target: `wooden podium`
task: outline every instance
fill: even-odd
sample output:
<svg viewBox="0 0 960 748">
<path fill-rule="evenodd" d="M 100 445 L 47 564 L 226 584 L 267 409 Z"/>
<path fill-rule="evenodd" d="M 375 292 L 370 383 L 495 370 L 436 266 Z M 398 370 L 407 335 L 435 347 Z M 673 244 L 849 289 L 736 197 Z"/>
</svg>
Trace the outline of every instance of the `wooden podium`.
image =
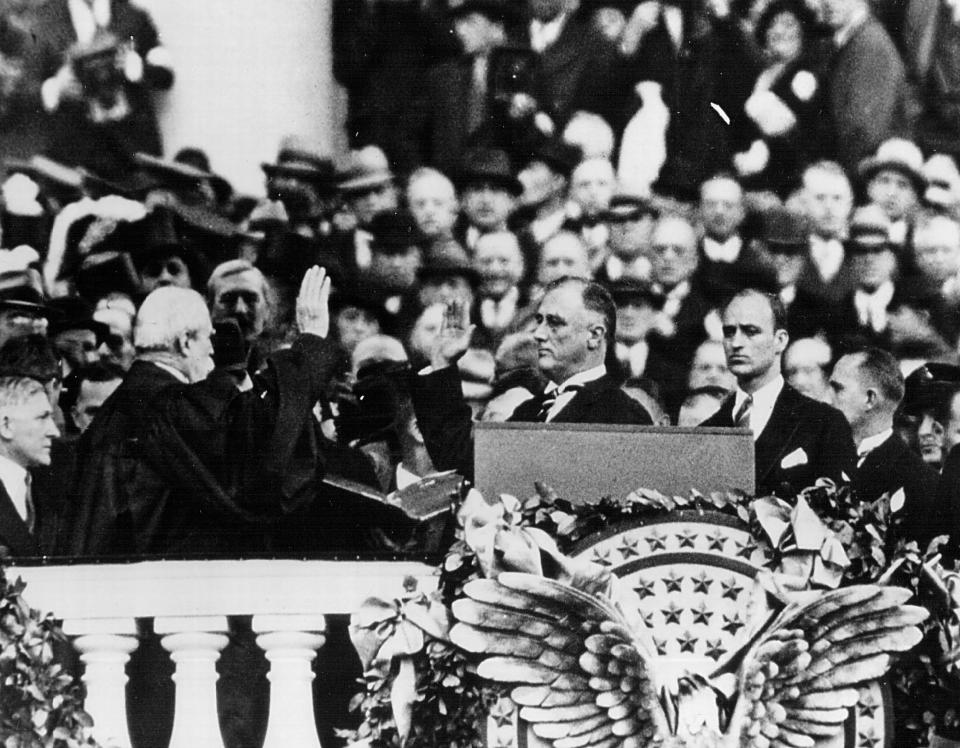
<svg viewBox="0 0 960 748">
<path fill-rule="evenodd" d="M 477 488 L 491 499 L 502 492 L 524 498 L 533 494 L 535 481 L 543 481 L 569 502 L 596 500 L 604 496 L 624 496 L 638 487 L 654 489 L 669 495 L 688 495 L 692 488 L 702 492 L 740 490 L 752 495 L 755 489 L 755 454 L 752 433 L 747 429 L 659 427 L 533 423 L 481 423 L 475 425 L 475 475 Z"/>
</svg>

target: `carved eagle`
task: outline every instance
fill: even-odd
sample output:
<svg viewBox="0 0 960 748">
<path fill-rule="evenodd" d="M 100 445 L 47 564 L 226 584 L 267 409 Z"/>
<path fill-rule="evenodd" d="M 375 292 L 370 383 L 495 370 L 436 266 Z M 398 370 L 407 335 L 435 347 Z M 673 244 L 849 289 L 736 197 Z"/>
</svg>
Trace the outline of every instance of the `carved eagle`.
<svg viewBox="0 0 960 748">
<path fill-rule="evenodd" d="M 510 694 L 535 734 L 558 748 L 643 748 L 808 748 L 841 732 L 850 707 L 858 702 L 857 685 L 885 675 L 893 654 L 909 650 L 922 639 L 918 625 L 928 616 L 925 609 L 905 604 L 911 593 L 901 588 L 860 585 L 817 594 L 802 594 L 784 604 L 719 671 L 668 676 L 659 668 L 651 634 L 607 595 L 584 591 L 564 582 L 528 573 L 502 572 L 495 578 L 475 580 L 465 585 L 465 597 L 452 604 L 456 622 L 450 634 L 454 644 L 480 656 L 479 676 L 514 685 Z"/>
</svg>

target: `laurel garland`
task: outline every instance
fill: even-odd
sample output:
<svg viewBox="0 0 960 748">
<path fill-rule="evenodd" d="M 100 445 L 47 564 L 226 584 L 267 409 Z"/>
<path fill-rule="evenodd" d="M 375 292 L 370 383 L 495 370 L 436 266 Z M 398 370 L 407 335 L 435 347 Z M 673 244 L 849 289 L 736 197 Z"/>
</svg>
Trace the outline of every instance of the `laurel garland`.
<svg viewBox="0 0 960 748">
<path fill-rule="evenodd" d="M 922 552 L 915 543 L 893 543 L 895 524 L 889 495 L 873 502 L 855 501 L 848 489 L 824 480 L 805 490 L 790 504 L 768 497 L 760 500 L 740 492 L 690 493 L 686 498 L 641 488 L 624 497 L 606 497 L 576 504 L 559 496 L 548 487 L 537 483 L 537 494 L 522 502 L 502 495 L 506 523 L 541 530 L 552 536 L 561 552 L 567 553 L 590 536 L 626 522 L 654 518 L 670 512 L 721 512 L 748 524 L 773 568 L 779 568 L 789 548 L 789 538 L 777 545 L 766 536 L 757 507 L 774 501 L 787 510 L 802 504 L 810 507 L 842 548 L 848 562 L 837 574 L 842 584 L 881 582 L 911 587 L 934 614 L 926 625 L 926 637 L 912 657 L 900 662 L 891 677 L 898 709 L 896 731 L 899 746 L 925 745 L 934 733 L 951 739 L 960 735 L 960 684 L 956 666 L 944 662 L 943 652 L 951 646 L 960 649 L 960 641 L 945 642 L 943 637 L 954 609 L 930 583 L 930 574 L 949 575 L 937 562 L 939 550 L 946 538 L 939 538 Z M 392 656 L 364 673 L 363 689 L 351 705 L 364 716 L 358 730 L 340 734 L 360 746 L 430 748 L 444 746 L 481 748 L 489 728 L 504 727 L 503 744 L 508 744 L 511 707 L 505 706 L 507 689 L 479 679 L 472 658 L 448 642 L 443 633 L 424 623 L 420 628 L 422 638 L 415 650 Z M 404 596 L 393 602 L 390 620 L 376 622 L 380 643 L 401 635 L 401 627 L 422 622 L 427 611 L 439 607 L 448 612 L 468 581 L 481 577 L 479 562 L 460 534 L 441 563 L 437 593 L 431 597 L 408 587 Z M 397 726 L 395 688 L 406 661 L 415 674 L 411 707 Z M 955 602 L 960 605 L 960 584 Z"/>
<path fill-rule="evenodd" d="M 20 579 L 10 583 L 0 567 L 0 743 L 6 748 L 96 748 L 97 744 L 90 735 L 93 720 L 83 709 L 83 689 L 80 683 L 56 661 L 56 645 L 66 641 L 66 637 L 50 615 L 44 616 L 27 605 L 22 596 L 25 585 Z"/>
</svg>

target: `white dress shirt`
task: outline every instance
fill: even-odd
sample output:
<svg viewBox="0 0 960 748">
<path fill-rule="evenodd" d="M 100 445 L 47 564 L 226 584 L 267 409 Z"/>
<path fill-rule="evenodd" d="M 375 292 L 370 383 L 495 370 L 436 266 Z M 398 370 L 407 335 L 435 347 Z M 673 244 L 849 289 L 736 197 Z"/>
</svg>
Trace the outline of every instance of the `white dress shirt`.
<svg viewBox="0 0 960 748">
<path fill-rule="evenodd" d="M 579 388 L 569 389 L 573 386 L 581 386 L 599 379 L 606 375 L 607 371 L 605 365 L 600 365 L 573 375 L 559 385 L 550 382 L 545 389 L 545 394 L 549 395 L 555 391 L 560 392 L 547 414 L 546 422 L 551 422 L 576 395 Z"/>
<path fill-rule="evenodd" d="M 649 345 L 644 339 L 629 345 L 625 343 L 618 342 L 616 345 L 617 358 L 621 361 L 625 361 L 629 364 L 631 377 L 639 377 L 643 375 L 649 354 Z"/>
<path fill-rule="evenodd" d="M 860 287 L 854 291 L 854 302 L 858 317 L 861 326 L 868 326 L 877 333 L 881 333 L 886 329 L 888 322 L 888 315 L 887 311 L 894 294 L 894 286 L 891 281 L 887 281 L 872 292 L 868 292 Z"/>
<path fill-rule="evenodd" d="M 888 428 L 880 433 L 867 437 L 859 442 L 857 446 L 857 453 L 858 457 L 857 468 L 861 467 L 867 455 L 882 444 L 894 434 L 892 428 Z"/>
<path fill-rule="evenodd" d="M 813 235 L 810 242 L 810 257 L 820 276 L 826 282 L 832 281 L 839 271 L 845 256 L 843 245 L 839 239 L 826 239 Z"/>
<path fill-rule="evenodd" d="M 703 249 L 706 256 L 710 261 L 730 264 L 735 262 L 738 258 L 742 248 L 742 239 L 738 235 L 734 235 L 722 243 L 709 237 L 704 237 L 703 242 Z"/>
<path fill-rule="evenodd" d="M 750 418 L 750 428 L 753 433 L 755 441 L 763 431 L 769 421 L 777 399 L 784 386 L 784 379 L 779 374 L 773 381 L 765 385 L 752 394 L 752 408 Z M 749 395 L 738 387 L 735 394 L 733 413 L 738 413 L 743 403 Z"/>
<path fill-rule="evenodd" d="M 517 311 L 519 300 L 519 290 L 514 286 L 499 300 L 488 298 L 483 299 L 480 304 L 480 318 L 485 328 L 496 331 L 504 330 L 513 320 Z"/>
<path fill-rule="evenodd" d="M 27 481 L 28 473 L 26 469 L 4 456 L 0 456 L 0 479 L 9 496 L 18 515 L 26 522 L 28 517 L 27 502 Z"/>
</svg>

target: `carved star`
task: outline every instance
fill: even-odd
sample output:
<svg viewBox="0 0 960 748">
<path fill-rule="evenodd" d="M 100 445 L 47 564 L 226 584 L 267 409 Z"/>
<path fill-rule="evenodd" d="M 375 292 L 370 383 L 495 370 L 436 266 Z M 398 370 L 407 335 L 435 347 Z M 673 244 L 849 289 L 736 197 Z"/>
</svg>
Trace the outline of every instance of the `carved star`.
<svg viewBox="0 0 960 748">
<path fill-rule="evenodd" d="M 617 549 L 624 559 L 641 555 L 640 554 L 640 539 L 635 536 L 631 538 L 625 535 L 620 545 Z"/>
<path fill-rule="evenodd" d="M 709 625 L 712 614 L 705 605 L 702 604 L 700 608 L 691 610 L 693 617 L 693 623 L 698 624 Z"/>
<path fill-rule="evenodd" d="M 611 566 L 612 564 L 610 559 L 611 551 L 608 549 L 595 548 L 593 555 L 593 562 L 603 566 Z"/>
<path fill-rule="evenodd" d="M 667 592 L 680 592 L 682 583 L 685 577 L 672 572 L 670 574 L 663 578 L 663 581 Z"/>
<path fill-rule="evenodd" d="M 660 639 L 656 637 L 652 637 L 656 648 L 659 655 L 663 656 L 667 654 L 667 646 L 668 642 L 664 639 Z"/>
<path fill-rule="evenodd" d="M 684 608 L 676 605 L 675 603 L 671 602 L 669 606 L 661 611 L 664 615 L 665 623 L 674 623 L 679 624 L 679 620 Z"/>
<path fill-rule="evenodd" d="M 738 613 L 731 618 L 728 618 L 725 614 L 723 617 L 723 625 L 721 628 L 733 636 L 745 625 Z"/>
<path fill-rule="evenodd" d="M 648 629 L 653 629 L 655 625 L 653 619 L 653 611 L 646 612 L 639 610 L 638 612 L 644 625 Z"/>
<path fill-rule="evenodd" d="M 512 724 L 514 712 L 514 706 L 512 702 L 503 698 L 499 698 L 490 708 L 488 714 L 494 720 L 498 727 L 506 725 Z"/>
<path fill-rule="evenodd" d="M 864 748 L 875 748 L 881 742 L 879 737 L 871 730 L 869 733 L 859 733 L 859 745 Z"/>
<path fill-rule="evenodd" d="M 692 636 L 689 631 L 684 631 L 682 635 L 677 639 L 680 646 L 680 652 L 686 652 L 693 653 L 698 640 L 697 637 Z"/>
<path fill-rule="evenodd" d="M 695 542 L 699 535 L 697 532 L 690 530 L 686 530 L 677 534 L 680 548 L 695 548 Z"/>
<path fill-rule="evenodd" d="M 858 704 L 858 708 L 861 716 L 872 719 L 875 718 L 875 714 L 880 705 L 873 700 L 871 696 L 868 701 L 864 701 Z"/>
<path fill-rule="evenodd" d="M 704 654 L 712 659 L 717 660 L 724 655 L 725 650 L 721 645 L 719 638 L 718 640 L 708 641 L 707 640 Z"/>
<path fill-rule="evenodd" d="M 706 572 L 701 572 L 699 576 L 692 578 L 693 586 L 693 593 L 709 594 L 712 581 Z"/>
<path fill-rule="evenodd" d="M 654 531 L 646 538 L 651 551 L 661 550 L 665 550 L 667 537 L 659 532 Z"/>
<path fill-rule="evenodd" d="M 736 551 L 736 555 L 749 560 L 754 552 L 758 547 L 751 538 L 746 541 L 742 543 L 738 541 L 735 541 Z"/>
<path fill-rule="evenodd" d="M 723 552 L 725 542 L 727 538 L 721 531 L 716 531 L 713 533 L 706 536 L 709 550 Z"/>
<path fill-rule="evenodd" d="M 654 589 L 655 581 L 639 578 L 636 585 L 633 589 L 641 600 L 645 599 L 645 598 L 654 596 L 656 594 Z"/>
<path fill-rule="evenodd" d="M 729 599 L 736 600 L 741 592 L 743 591 L 743 587 L 738 584 L 735 578 L 731 577 L 729 581 L 721 582 L 722 588 L 722 596 Z"/>
</svg>

